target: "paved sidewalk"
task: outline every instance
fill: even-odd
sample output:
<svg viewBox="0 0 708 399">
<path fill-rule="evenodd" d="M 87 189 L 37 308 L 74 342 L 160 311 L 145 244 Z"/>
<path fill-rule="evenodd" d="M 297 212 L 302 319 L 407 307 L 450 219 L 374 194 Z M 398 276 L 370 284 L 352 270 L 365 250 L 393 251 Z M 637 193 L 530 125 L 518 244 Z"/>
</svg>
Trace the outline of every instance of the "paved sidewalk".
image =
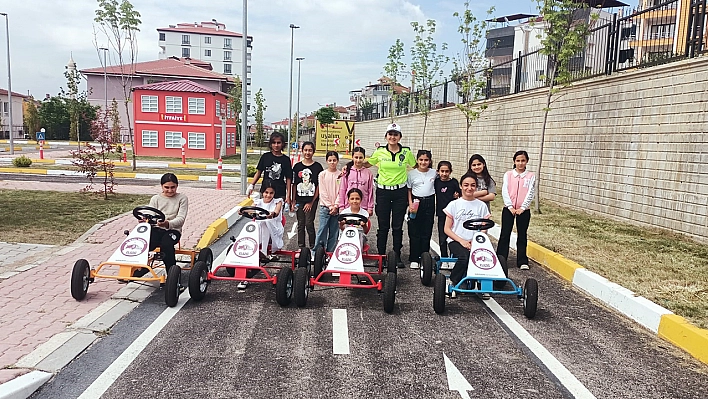
<svg viewBox="0 0 708 399">
<path fill-rule="evenodd" d="M 51 256 L 45 256 L 32 267 L 22 265 L 11 270 L 18 273 L 0 280 L 0 377 L 0 384 L 33 370 L 26 368 L 16 368 L 15 363 L 57 334 L 62 333 L 65 329 L 109 299 L 126 286 L 112 280 L 98 280 L 90 286 L 86 299 L 80 302 L 75 301 L 70 295 L 70 278 L 74 262 L 80 258 L 86 258 L 93 267 L 105 260 L 124 237 L 123 231 L 136 225 L 134 217 L 129 214 L 115 218 L 90 234 L 84 240 L 65 247 L 54 247 Z M 190 209 L 181 240 L 183 248 L 194 247 L 209 224 L 220 217 L 239 203 L 244 198 L 229 190 L 218 191 L 213 189 L 180 187 L 179 191 L 187 195 L 190 201 Z M 85 184 L 71 184 L 15 181 L 0 181 L 0 188 L 61 191 L 77 191 Z M 119 193 L 150 194 L 159 192 L 159 184 L 154 187 L 120 185 L 116 188 Z M 9 249 L 0 244 L 0 258 L 4 249 Z M 15 261 L 14 266 L 25 262 Z"/>
</svg>

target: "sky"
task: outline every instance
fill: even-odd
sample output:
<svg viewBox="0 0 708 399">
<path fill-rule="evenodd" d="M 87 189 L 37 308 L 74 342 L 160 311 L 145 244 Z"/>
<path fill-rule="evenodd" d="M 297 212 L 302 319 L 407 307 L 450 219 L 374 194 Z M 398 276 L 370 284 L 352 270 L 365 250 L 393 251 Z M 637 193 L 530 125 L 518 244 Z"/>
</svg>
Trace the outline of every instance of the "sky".
<svg viewBox="0 0 708 399">
<path fill-rule="evenodd" d="M 381 77 L 390 46 L 399 38 L 404 42 L 407 64 L 414 35 L 410 21 L 437 20 L 436 43 L 448 43 L 447 55 L 454 57 L 462 48 L 457 19 L 452 13 L 464 11 L 464 0 L 248 0 L 248 34 L 253 37 L 252 72 L 252 93 L 262 87 L 267 107 L 265 118 L 268 123 L 288 118 L 291 23 L 302 27 L 294 31 L 294 57 L 304 57 L 301 66 L 300 113 L 310 113 L 327 104 L 350 105 L 349 91 L 360 89 Z M 0 0 L 0 11 L 9 16 L 12 87 L 13 92 L 30 93 L 38 99 L 47 94 L 55 95 L 66 85 L 63 72 L 71 55 L 81 70 L 101 66 L 94 42 L 102 46 L 107 43 L 100 34 L 94 35 L 95 0 Z M 242 32 L 243 0 L 130 0 L 134 7 L 141 15 L 138 61 L 158 60 L 158 39 L 157 28 L 184 22 L 209 21 L 213 18 L 226 25 L 226 30 Z M 512 0 L 496 6 L 495 16 L 519 13 L 536 13 L 536 4 L 531 0 Z M 7 88 L 7 67 L 5 21 L 0 16 L 0 87 Z M 471 3 L 470 8 L 478 18 L 486 18 L 486 12 L 496 1 L 481 0 Z M 293 113 L 297 102 L 297 61 L 293 73 Z"/>
</svg>

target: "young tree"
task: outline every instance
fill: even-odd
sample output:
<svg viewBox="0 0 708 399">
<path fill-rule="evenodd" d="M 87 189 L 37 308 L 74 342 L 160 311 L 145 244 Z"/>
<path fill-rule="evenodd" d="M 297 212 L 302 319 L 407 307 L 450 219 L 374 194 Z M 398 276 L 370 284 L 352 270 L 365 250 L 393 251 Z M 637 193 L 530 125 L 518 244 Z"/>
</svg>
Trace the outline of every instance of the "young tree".
<svg viewBox="0 0 708 399">
<path fill-rule="evenodd" d="M 397 110 L 398 106 L 398 100 L 399 96 L 396 92 L 396 88 L 399 84 L 398 80 L 401 74 L 405 72 L 406 64 L 402 62 L 404 55 L 404 44 L 400 39 L 396 39 L 396 41 L 389 49 L 388 61 L 384 66 L 385 77 L 389 79 L 390 86 L 389 93 L 389 114 L 392 124 L 394 120 L 394 116 L 398 114 Z"/>
<path fill-rule="evenodd" d="M 137 34 L 141 22 L 139 13 L 128 0 L 97 0 L 98 4 L 94 21 L 98 24 L 99 29 L 106 37 L 113 51 L 111 53 L 115 60 L 120 72 L 120 82 L 123 93 L 123 101 L 127 118 L 130 144 L 133 149 L 132 156 L 132 169 L 136 169 L 135 147 L 133 136 L 133 128 L 130 116 L 130 108 L 132 81 L 134 75 L 138 49 Z"/>
<path fill-rule="evenodd" d="M 372 102 L 370 98 L 366 98 L 360 97 L 358 107 L 365 120 L 368 120 L 373 112 L 374 106 L 375 106 Z"/>
<path fill-rule="evenodd" d="M 67 90 L 60 89 L 67 105 L 70 120 L 69 139 L 72 140 L 79 140 L 79 127 L 80 109 L 79 102 L 87 97 L 87 92 L 79 92 L 81 76 L 74 64 L 74 67 L 67 67 L 64 74 L 67 80 Z"/>
<path fill-rule="evenodd" d="M 411 22 L 415 35 L 413 46 L 411 48 L 411 69 L 415 72 L 415 76 L 421 90 L 414 97 L 414 101 L 417 109 L 424 118 L 424 127 L 423 127 L 421 148 L 425 148 L 425 134 L 432 101 L 430 94 L 431 88 L 439 83 L 438 78 L 443 77 L 443 67 L 450 59 L 442 53 L 447 49 L 447 44 L 443 42 L 440 48 L 441 53 L 438 53 L 438 47 L 433 38 L 436 30 L 436 20 L 429 19 L 426 24 L 421 24 L 417 22 Z"/>
<path fill-rule="evenodd" d="M 258 92 L 255 95 L 255 101 L 256 105 L 255 116 L 256 128 L 255 139 L 255 143 L 257 147 L 262 147 L 264 139 L 264 112 L 267 108 L 267 105 L 265 105 L 265 99 L 262 92 L 262 88 L 259 88 Z"/>
<path fill-rule="evenodd" d="M 111 157 L 115 150 L 112 133 L 108 123 L 109 118 L 106 110 L 100 110 L 98 117 L 91 123 L 91 136 L 94 142 L 98 143 L 100 147 L 96 147 L 89 143 L 77 150 L 71 151 L 74 166 L 89 179 L 89 184 L 81 191 L 93 191 L 94 180 L 100 173 L 104 179 L 99 183 L 103 186 L 94 192 L 103 194 L 104 199 L 108 200 L 108 195 L 113 193 L 115 183 L 114 176 L 114 164 Z"/>
<path fill-rule="evenodd" d="M 108 118 L 109 116 L 113 140 L 114 143 L 120 143 L 120 135 L 121 131 L 120 116 L 118 109 L 118 104 L 115 98 L 114 98 L 108 110 Z"/>
<path fill-rule="evenodd" d="M 590 21 L 597 20 L 597 14 L 592 13 L 587 4 L 579 0 L 537 0 L 539 10 L 545 24 L 545 35 L 541 41 L 543 46 L 541 51 L 548 59 L 545 78 L 548 89 L 545 103 L 539 149 L 538 170 L 535 182 L 535 210 L 540 214 L 540 183 L 543 154 L 548 115 L 553 101 L 553 97 L 561 89 L 569 85 L 572 79 L 571 61 L 585 48 L 590 29 Z"/>
<path fill-rule="evenodd" d="M 30 136 L 31 137 L 36 140 L 35 136 L 41 127 L 40 119 L 38 110 L 34 99 L 30 96 L 29 98 L 25 100 L 24 104 L 24 124 L 27 128 Z"/>
<path fill-rule="evenodd" d="M 335 119 L 339 117 L 338 113 L 331 107 L 323 107 L 315 112 L 315 117 L 320 124 L 324 124 L 326 129 L 326 133 L 327 137 L 325 138 L 326 148 L 328 151 L 329 147 L 329 137 L 328 128 L 329 124 L 333 123 Z"/>
</svg>

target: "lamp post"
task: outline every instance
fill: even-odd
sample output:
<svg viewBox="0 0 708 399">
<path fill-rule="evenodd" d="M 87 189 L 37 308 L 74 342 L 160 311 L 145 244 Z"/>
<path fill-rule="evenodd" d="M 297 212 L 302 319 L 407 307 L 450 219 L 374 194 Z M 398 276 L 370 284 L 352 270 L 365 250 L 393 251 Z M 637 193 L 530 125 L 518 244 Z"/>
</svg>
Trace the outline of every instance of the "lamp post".
<svg viewBox="0 0 708 399">
<path fill-rule="evenodd" d="M 6 36 L 7 54 L 8 76 L 8 104 L 9 120 L 8 118 L 9 126 L 9 134 L 10 154 L 14 156 L 14 142 L 12 132 L 12 100 L 11 77 L 10 47 L 9 34 L 9 22 L 7 13 L 0 13 L 0 15 L 4 16 L 6 21 Z"/>
<path fill-rule="evenodd" d="M 297 97 L 297 127 L 298 125 L 297 133 L 295 139 L 296 141 L 299 140 L 300 132 L 299 116 L 300 98 L 300 79 L 301 61 L 305 59 L 304 57 L 299 57 L 295 59 L 298 61 L 298 83 L 297 88 L 298 86 Z"/>
<path fill-rule="evenodd" d="M 104 47 L 100 47 L 99 50 L 104 52 L 103 57 L 104 80 L 104 113 L 107 113 L 108 108 L 107 103 L 107 65 L 106 60 L 107 62 L 107 56 L 108 48 Z"/>
<path fill-rule="evenodd" d="M 289 108 L 288 123 L 289 121 L 288 130 L 288 138 L 287 142 L 288 148 L 288 158 L 291 154 L 291 147 L 290 143 L 291 141 L 292 119 L 292 105 L 293 67 L 293 59 L 294 37 L 294 29 L 298 29 L 300 27 L 290 23 L 291 35 L 291 42 L 290 65 L 290 74 L 289 97 Z"/>
</svg>

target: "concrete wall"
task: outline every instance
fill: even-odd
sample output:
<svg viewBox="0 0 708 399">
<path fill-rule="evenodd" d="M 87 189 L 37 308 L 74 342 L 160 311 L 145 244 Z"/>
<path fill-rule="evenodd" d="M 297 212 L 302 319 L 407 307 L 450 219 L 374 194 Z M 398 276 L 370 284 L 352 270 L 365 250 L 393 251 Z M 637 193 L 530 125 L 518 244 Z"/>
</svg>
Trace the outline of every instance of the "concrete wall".
<svg viewBox="0 0 708 399">
<path fill-rule="evenodd" d="M 580 82 L 556 95 L 548 119 L 541 177 L 541 198 L 570 207 L 589 211 L 640 225 L 667 228 L 708 242 L 708 133 L 708 57 L 704 57 Z M 500 185 L 504 171 L 513 167 L 512 156 L 517 149 L 525 149 L 530 155 L 529 170 L 537 170 L 546 91 L 540 89 L 490 101 L 479 120 L 473 122 L 467 138 L 465 117 L 455 108 L 431 111 L 428 119 L 424 147 L 432 150 L 434 163 L 442 159 L 452 160 L 455 177 L 465 172 L 468 157 L 477 152 L 485 157 L 493 177 Z M 416 149 L 422 147 L 423 116 L 418 114 L 396 118 L 403 131 L 402 143 Z M 357 123 L 356 136 L 367 149 L 373 150 L 375 142 L 385 143 L 384 130 L 390 119 Z"/>
</svg>

